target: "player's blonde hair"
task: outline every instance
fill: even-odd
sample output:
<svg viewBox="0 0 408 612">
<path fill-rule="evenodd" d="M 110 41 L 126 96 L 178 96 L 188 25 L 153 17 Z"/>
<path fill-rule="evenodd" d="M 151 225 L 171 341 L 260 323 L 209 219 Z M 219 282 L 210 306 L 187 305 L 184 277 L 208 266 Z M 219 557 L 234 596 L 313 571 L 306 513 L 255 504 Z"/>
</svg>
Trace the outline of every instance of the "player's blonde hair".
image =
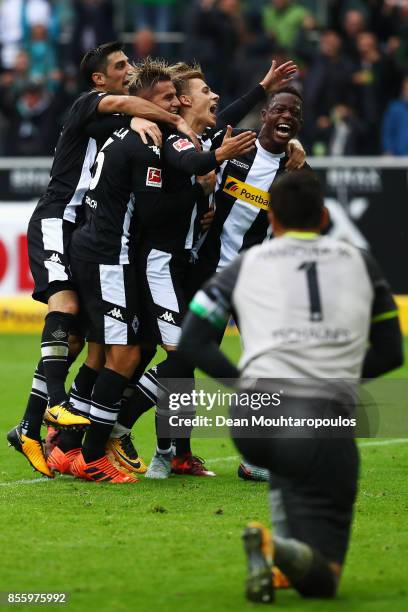
<svg viewBox="0 0 408 612">
<path fill-rule="evenodd" d="M 163 59 L 154 59 L 149 56 L 143 60 L 136 64 L 133 64 L 129 81 L 129 93 L 132 95 L 136 95 L 143 91 L 151 89 L 159 82 L 172 80 L 172 75 L 168 63 Z"/>
<path fill-rule="evenodd" d="M 177 96 L 189 92 L 189 81 L 192 79 L 200 79 L 205 81 L 205 77 L 201 67 L 198 63 L 190 64 L 183 62 L 179 62 L 170 66 L 170 70 L 172 77 L 172 79 L 177 91 Z"/>
</svg>

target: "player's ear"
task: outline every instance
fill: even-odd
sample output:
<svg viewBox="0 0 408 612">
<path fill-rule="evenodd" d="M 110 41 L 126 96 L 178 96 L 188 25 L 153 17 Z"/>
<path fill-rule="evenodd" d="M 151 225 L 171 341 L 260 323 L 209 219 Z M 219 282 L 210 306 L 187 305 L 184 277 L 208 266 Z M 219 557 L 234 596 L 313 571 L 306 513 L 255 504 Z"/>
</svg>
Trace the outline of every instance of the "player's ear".
<svg viewBox="0 0 408 612">
<path fill-rule="evenodd" d="M 265 123 L 267 111 L 265 108 L 261 110 L 261 119 L 262 123 Z"/>
<path fill-rule="evenodd" d="M 106 82 L 104 73 L 98 72 L 94 72 L 92 75 L 92 79 L 95 86 L 104 86 Z"/>
<path fill-rule="evenodd" d="M 189 107 L 193 106 L 192 105 L 192 100 L 190 96 L 185 94 L 181 94 L 178 98 L 182 106 Z"/>
<path fill-rule="evenodd" d="M 323 206 L 321 213 L 320 228 L 321 231 L 324 231 L 329 225 L 330 221 L 330 217 L 329 212 L 326 206 Z"/>
</svg>

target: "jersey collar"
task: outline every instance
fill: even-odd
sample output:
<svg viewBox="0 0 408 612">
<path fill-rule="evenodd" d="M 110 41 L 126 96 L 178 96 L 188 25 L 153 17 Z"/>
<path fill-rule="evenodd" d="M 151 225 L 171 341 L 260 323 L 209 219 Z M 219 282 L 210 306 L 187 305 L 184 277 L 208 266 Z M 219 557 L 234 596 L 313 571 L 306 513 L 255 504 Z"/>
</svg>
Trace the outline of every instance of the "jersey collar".
<svg viewBox="0 0 408 612">
<path fill-rule="evenodd" d="M 315 232 L 305 231 L 306 232 L 296 231 L 287 231 L 289 232 L 285 232 L 284 236 L 303 240 L 312 240 L 320 236 L 319 235 L 319 234 Z"/>
<path fill-rule="evenodd" d="M 263 154 L 271 158 L 272 159 L 280 159 L 284 157 L 285 157 L 286 153 L 284 152 L 276 154 L 272 153 L 271 152 L 266 150 L 260 143 L 259 139 L 257 139 L 255 144 L 256 144 L 257 149 Z"/>
</svg>

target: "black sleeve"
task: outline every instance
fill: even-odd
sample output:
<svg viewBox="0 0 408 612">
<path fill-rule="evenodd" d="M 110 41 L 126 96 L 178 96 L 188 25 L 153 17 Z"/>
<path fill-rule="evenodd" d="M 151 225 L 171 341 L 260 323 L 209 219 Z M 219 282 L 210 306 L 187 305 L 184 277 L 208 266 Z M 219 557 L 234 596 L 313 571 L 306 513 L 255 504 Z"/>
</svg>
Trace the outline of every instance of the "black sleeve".
<svg viewBox="0 0 408 612">
<path fill-rule="evenodd" d="M 86 134 L 99 142 L 103 142 L 116 130 L 125 127 L 129 127 L 132 117 L 123 115 L 103 115 L 101 114 L 96 116 L 93 120 L 86 124 L 85 130 Z"/>
<path fill-rule="evenodd" d="M 374 295 L 371 316 L 372 316 L 369 337 L 370 344 L 365 357 L 362 373 L 362 378 L 374 378 L 401 366 L 403 362 L 403 346 L 398 315 L 398 310 L 390 288 L 376 260 L 367 251 L 360 251 L 373 287 Z"/>
<path fill-rule="evenodd" d="M 202 152 L 197 151 L 192 141 L 184 134 L 178 133 L 176 134 L 171 134 L 166 140 L 163 146 L 163 155 L 165 162 L 174 168 L 179 170 L 191 176 L 196 175 L 203 175 L 213 170 L 217 167 L 217 163 L 214 151 Z"/>
<path fill-rule="evenodd" d="M 219 113 L 217 116 L 217 122 L 215 130 L 219 130 L 228 125 L 234 126 L 238 124 L 257 104 L 266 100 L 266 93 L 262 85 L 258 84 L 248 92 L 233 102 Z"/>
<path fill-rule="evenodd" d="M 219 380 L 227 378 L 237 378 L 239 373 L 236 367 L 227 359 L 218 346 L 219 332 L 224 329 L 228 321 L 232 308 L 232 296 L 239 274 L 243 256 L 239 256 L 220 273 L 214 275 L 195 296 L 190 305 L 190 311 L 183 324 L 181 339 L 178 347 L 184 356 L 191 364 L 196 366 L 209 375 Z"/>
<path fill-rule="evenodd" d="M 108 94 L 102 92 L 92 91 L 80 96 L 74 103 L 69 114 L 72 116 L 74 122 L 79 125 L 84 125 L 97 117 L 97 110 L 99 103 L 103 97 L 107 96 Z"/>
</svg>

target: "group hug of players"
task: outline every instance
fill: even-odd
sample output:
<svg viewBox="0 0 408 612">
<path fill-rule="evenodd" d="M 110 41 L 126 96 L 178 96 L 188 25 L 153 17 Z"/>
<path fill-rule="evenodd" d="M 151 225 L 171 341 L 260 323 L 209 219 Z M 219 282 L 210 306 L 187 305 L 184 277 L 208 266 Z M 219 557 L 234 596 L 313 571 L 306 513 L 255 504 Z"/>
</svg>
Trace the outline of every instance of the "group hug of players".
<svg viewBox="0 0 408 612">
<path fill-rule="evenodd" d="M 37 366 L 27 409 L 20 424 L 9 433 L 9 442 L 24 454 L 34 468 L 50 478 L 57 471 L 98 482 L 136 482 L 135 472 L 146 472 L 146 466 L 135 450 L 129 433 L 139 416 L 156 404 L 161 380 L 174 378 L 193 379 L 194 368 L 176 351 L 182 320 L 195 290 L 217 269 L 226 265 L 241 249 L 263 241 L 268 229 L 265 204 L 233 204 L 238 199 L 227 189 L 232 177 L 248 182 L 265 195 L 273 179 L 285 167 L 287 143 L 296 134 L 301 122 L 301 97 L 291 88 L 272 99 L 288 99 L 295 110 L 290 118 L 276 114 L 271 125 L 265 123 L 256 145 L 255 132 L 239 130 L 233 134 L 227 124 L 234 125 L 272 91 L 289 80 L 296 68 L 292 61 L 269 71 L 261 83 L 217 116 L 218 96 L 210 90 L 199 67 L 180 64 L 170 67 L 165 62 L 148 60 L 137 66 L 131 66 L 119 43 L 108 43 L 86 53 L 80 71 L 93 89 L 79 97 L 70 110 L 56 148 L 49 186 L 33 213 L 28 228 L 29 259 L 35 285 L 33 297 L 49 305 L 41 340 L 41 358 Z M 158 437 L 156 453 L 146 476 L 161 479 L 172 473 L 212 475 L 191 452 L 189 437 L 177 440 L 174 454 L 171 439 Z M 68 369 L 84 345 L 84 336 L 88 342 L 88 354 L 68 394 L 65 387 Z M 63 431 L 47 435 L 46 456 L 40 438 L 41 420 Z M 159 344 L 166 349 L 166 360 L 144 373 Z M 213 196 L 215 168 L 217 173 L 215 217 L 208 231 L 213 213 L 208 214 Z M 300 147 L 291 162 L 302 166 L 305 156 Z M 89 426 L 83 439 L 83 426 Z"/>
<path fill-rule="evenodd" d="M 216 379 L 239 379 L 239 388 L 248 391 L 271 391 L 272 378 L 313 380 L 375 377 L 399 365 L 402 359 L 398 315 L 390 290 L 373 259 L 346 244 L 319 235 L 327 219 L 320 184 L 305 166 L 304 150 L 293 140 L 302 124 L 302 96 L 288 84 L 297 67 L 291 62 L 271 68 L 259 85 L 217 115 L 218 96 L 210 90 L 199 67 L 149 60 L 131 67 L 119 43 L 108 43 L 86 53 L 80 68 L 93 90 L 80 96 L 70 111 L 57 145 L 49 186 L 32 215 L 28 230 L 29 258 L 35 285 L 33 297 L 49 305 L 41 341 L 41 358 L 36 369 L 27 408 L 21 423 L 9 432 L 8 440 L 38 471 L 52 479 L 55 471 L 94 482 L 136 483 L 138 471 L 151 478 L 166 478 L 172 473 L 199 476 L 214 476 L 191 450 L 189 436 L 172 440 L 167 429 L 166 380 L 193 380 L 196 365 Z M 249 525 L 243 536 L 248 559 L 247 597 L 255 602 L 272 602 L 278 567 L 302 596 L 334 597 L 348 545 L 358 474 L 358 456 L 354 439 L 284 436 L 244 438 L 232 431 L 237 447 L 248 460 L 270 472 L 270 496 L 275 536 L 258 523 Z M 303 416 L 338 415 L 346 409 L 339 400 L 305 383 L 295 388 L 284 409 Z M 139 416 L 156 405 L 157 448 L 148 469 L 135 450 L 130 433 Z M 238 318 L 244 346 L 239 372 L 218 349 L 231 310 Z M 231 129 L 258 103 L 264 102 L 260 132 Z M 68 370 L 87 340 L 89 352 L 68 393 L 65 386 Z M 166 358 L 156 366 L 146 369 L 159 345 L 166 350 Z M 44 449 L 39 435 L 43 419 L 50 426 Z M 266 240 L 272 221 L 275 240 Z M 231 412 L 243 416 L 239 404 Z"/>
</svg>

